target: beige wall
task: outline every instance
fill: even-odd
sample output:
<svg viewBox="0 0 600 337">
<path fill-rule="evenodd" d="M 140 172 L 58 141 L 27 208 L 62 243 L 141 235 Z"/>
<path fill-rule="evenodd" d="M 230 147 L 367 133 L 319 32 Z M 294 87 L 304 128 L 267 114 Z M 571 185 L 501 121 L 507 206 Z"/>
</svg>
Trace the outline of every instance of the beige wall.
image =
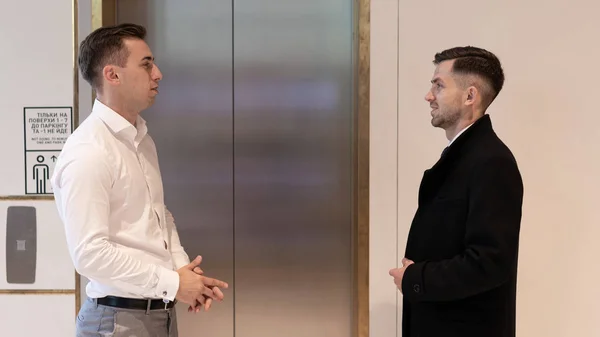
<svg viewBox="0 0 600 337">
<path fill-rule="evenodd" d="M 397 324 L 397 292 L 393 282 L 388 274 L 389 270 L 397 265 L 397 255 L 399 247 L 398 230 L 404 230 L 404 227 L 398 226 L 397 215 L 398 179 L 397 158 L 398 153 L 397 72 L 397 45 L 398 31 L 397 26 L 398 0 L 371 0 L 370 73 L 370 178 L 369 185 L 370 203 L 369 207 L 370 221 L 369 263 L 370 267 L 369 294 L 370 309 L 369 328 L 371 337 L 396 336 Z"/>
<path fill-rule="evenodd" d="M 600 10 L 599 2 L 579 0 L 554 2 L 541 0 L 489 2 L 461 0 L 453 1 L 408 1 L 372 0 L 371 59 L 371 215 L 371 336 L 393 336 L 396 332 L 396 313 L 400 324 L 400 311 L 387 305 L 397 302 L 390 290 L 394 286 L 386 271 L 403 251 L 407 233 L 416 205 L 417 190 L 423 171 L 434 163 L 447 142 L 442 131 L 431 127 L 428 106 L 424 99 L 434 67 L 431 62 L 435 52 L 453 46 L 470 44 L 486 48 L 497 54 L 503 63 L 506 75 L 505 88 L 489 111 L 496 131 L 516 155 L 525 183 L 524 215 L 522 225 L 518 299 L 518 336 L 545 337 L 600 336 L 600 211 L 600 177 L 600 157 L 598 129 L 600 118 L 595 102 L 600 86 L 600 71 L 597 67 L 600 51 L 597 35 L 600 29 L 595 16 Z"/>
</svg>

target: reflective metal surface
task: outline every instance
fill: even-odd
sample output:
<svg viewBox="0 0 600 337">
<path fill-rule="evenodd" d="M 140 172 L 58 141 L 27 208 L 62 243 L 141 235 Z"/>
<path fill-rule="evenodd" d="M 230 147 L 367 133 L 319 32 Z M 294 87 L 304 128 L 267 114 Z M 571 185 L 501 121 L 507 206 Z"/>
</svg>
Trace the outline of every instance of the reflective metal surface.
<svg viewBox="0 0 600 337">
<path fill-rule="evenodd" d="M 155 105 L 143 113 L 158 150 L 167 206 L 174 215 L 182 243 L 191 259 L 198 255 L 203 257 L 202 267 L 205 273 L 233 284 L 233 210 L 232 75 L 232 29 L 231 2 L 220 0 L 169 1 L 156 0 L 118 0 L 118 22 L 132 22 L 142 24 L 148 29 L 148 41 L 163 75 Z M 232 289 L 224 292 L 228 300 L 215 304 L 208 313 L 189 314 L 185 305 L 178 306 L 178 317 L 180 337 L 200 336 L 233 337 L 233 316 L 234 298 Z"/>
<path fill-rule="evenodd" d="M 209 313 L 188 314 L 182 306 L 178 316 L 181 336 L 292 337 L 351 337 L 352 311 L 352 133 L 352 0 L 340 0 L 152 1 L 119 0 L 118 21 L 142 23 L 150 30 L 148 40 L 164 76 L 156 105 L 143 115 L 157 144 L 168 205 L 174 214 L 183 244 L 191 257 L 201 253 L 205 272 L 230 282 L 226 301 L 215 305 Z"/>
<path fill-rule="evenodd" d="M 234 2 L 234 31 L 235 215 L 236 337 L 351 337 L 352 299 L 351 243 L 352 123 L 352 2 L 336 0 L 249 0 Z"/>
</svg>

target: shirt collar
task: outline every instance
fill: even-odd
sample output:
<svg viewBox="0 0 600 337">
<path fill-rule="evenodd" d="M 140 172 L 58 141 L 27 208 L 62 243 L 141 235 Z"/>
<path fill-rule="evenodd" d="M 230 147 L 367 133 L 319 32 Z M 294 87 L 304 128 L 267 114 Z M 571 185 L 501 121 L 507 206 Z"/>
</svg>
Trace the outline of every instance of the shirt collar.
<svg viewBox="0 0 600 337">
<path fill-rule="evenodd" d="M 464 128 L 449 142 L 448 147 L 463 133 L 470 127 L 474 124 L 472 123 L 470 124 Z"/>
<path fill-rule="evenodd" d="M 138 115 L 136 121 L 136 126 L 133 125 L 122 116 L 106 105 L 96 99 L 93 106 L 92 113 L 102 120 L 114 134 L 123 136 L 127 140 L 133 143 L 137 147 L 146 134 L 147 130 L 146 122 L 142 117 Z"/>
</svg>

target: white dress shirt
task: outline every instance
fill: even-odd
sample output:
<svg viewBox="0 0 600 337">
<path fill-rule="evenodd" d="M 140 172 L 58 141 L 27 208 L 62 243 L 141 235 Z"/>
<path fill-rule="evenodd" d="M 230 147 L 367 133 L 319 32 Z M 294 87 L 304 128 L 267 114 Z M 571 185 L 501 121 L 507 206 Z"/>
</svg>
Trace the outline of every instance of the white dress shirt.
<svg viewBox="0 0 600 337">
<path fill-rule="evenodd" d="M 91 280 L 86 289 L 88 297 L 97 298 L 109 295 L 132 298 L 149 298 L 174 301 L 179 285 L 179 275 L 175 270 L 189 263 L 189 259 L 180 243 L 173 217 L 164 204 L 163 187 L 155 144 L 148 134 L 145 121 L 139 116 L 134 126 L 100 101 L 96 100 L 91 114 L 68 139 L 57 161 L 51 182 L 53 186 L 58 212 L 64 224 L 69 251 L 77 272 Z"/>
</svg>

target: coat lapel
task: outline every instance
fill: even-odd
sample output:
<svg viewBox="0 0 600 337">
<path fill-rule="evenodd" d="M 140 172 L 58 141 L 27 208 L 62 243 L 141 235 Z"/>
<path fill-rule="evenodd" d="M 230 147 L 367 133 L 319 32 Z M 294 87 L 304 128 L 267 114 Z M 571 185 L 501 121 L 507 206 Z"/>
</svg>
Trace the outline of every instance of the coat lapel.
<svg viewBox="0 0 600 337">
<path fill-rule="evenodd" d="M 478 120 L 467 130 L 454 141 L 453 143 L 433 166 L 424 172 L 419 191 L 419 206 L 429 202 L 436 194 L 452 170 L 469 149 L 469 145 L 479 137 L 482 133 L 486 133 L 492 130 L 491 121 L 487 114 Z"/>
</svg>

